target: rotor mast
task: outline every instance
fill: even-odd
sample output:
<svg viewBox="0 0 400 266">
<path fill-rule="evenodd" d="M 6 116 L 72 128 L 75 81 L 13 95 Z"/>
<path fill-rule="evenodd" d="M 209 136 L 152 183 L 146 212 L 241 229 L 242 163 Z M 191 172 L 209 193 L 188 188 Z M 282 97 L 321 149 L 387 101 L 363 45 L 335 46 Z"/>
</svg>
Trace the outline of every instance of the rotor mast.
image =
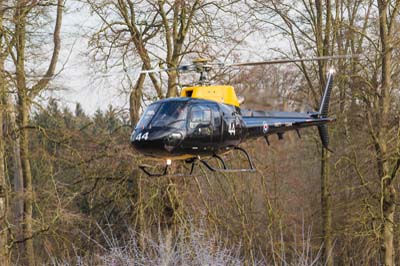
<svg viewBox="0 0 400 266">
<path fill-rule="evenodd" d="M 202 86 L 205 86 L 210 85 L 209 77 L 208 74 L 212 67 L 212 66 L 206 63 L 211 60 L 204 58 L 199 58 L 193 61 L 193 62 L 195 69 L 196 72 L 200 74 L 200 76 L 198 84 Z"/>
</svg>

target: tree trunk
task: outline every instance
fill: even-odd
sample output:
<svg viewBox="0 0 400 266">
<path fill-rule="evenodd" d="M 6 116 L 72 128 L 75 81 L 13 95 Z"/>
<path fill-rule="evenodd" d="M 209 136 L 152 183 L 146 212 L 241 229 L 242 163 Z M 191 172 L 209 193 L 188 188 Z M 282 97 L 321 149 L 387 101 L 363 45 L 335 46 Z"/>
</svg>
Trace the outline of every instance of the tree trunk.
<svg viewBox="0 0 400 266">
<path fill-rule="evenodd" d="M 4 62 L 2 59 L 0 62 L 0 265 L 9 265 L 8 260 L 8 241 L 7 214 L 7 195 L 5 163 L 5 147 L 4 140 L 5 140 L 3 128 L 6 106 L 6 101 L 5 90 L 6 88 L 4 76 Z"/>
<path fill-rule="evenodd" d="M 24 248 L 23 242 L 22 241 L 24 237 L 23 233 L 24 213 L 24 188 L 22 168 L 20 153 L 20 140 L 19 136 L 17 123 L 16 118 L 16 111 L 11 97 L 9 97 L 8 104 L 8 116 L 10 128 L 12 133 L 11 137 L 12 141 L 13 153 L 13 168 L 14 172 L 13 183 L 14 187 L 15 195 L 13 199 L 13 212 L 14 230 L 15 240 L 19 242 L 18 246 L 19 252 L 22 252 Z"/>
<path fill-rule="evenodd" d="M 146 74 L 141 74 L 138 79 L 134 87 L 130 93 L 130 97 L 129 101 L 130 107 L 130 119 L 132 127 L 136 126 L 135 125 L 139 120 L 140 116 L 139 116 L 141 105 L 143 90 L 143 86 L 145 79 Z"/>
<path fill-rule="evenodd" d="M 146 246 L 146 242 L 145 240 L 147 236 L 148 238 L 147 231 L 147 226 L 145 222 L 146 221 L 145 216 L 145 204 L 143 192 L 143 182 L 142 178 L 141 173 L 137 173 L 135 177 L 136 181 L 137 193 L 137 217 L 138 222 L 137 226 L 137 230 L 139 233 L 139 247 L 142 252 L 145 252 Z"/>
<path fill-rule="evenodd" d="M 392 172 L 392 167 L 388 157 L 389 152 L 388 148 L 390 139 L 389 130 L 389 118 L 391 103 L 390 91 L 392 87 L 392 56 L 393 28 L 392 26 L 396 17 L 398 10 L 400 4 L 397 1 L 392 11 L 388 10 L 392 7 L 387 0 L 378 0 L 379 22 L 379 30 L 381 46 L 382 62 L 382 67 L 381 72 L 382 78 L 379 94 L 379 108 L 378 112 L 379 129 L 377 138 L 377 142 L 379 146 L 379 150 L 377 151 L 378 171 L 382 188 L 381 191 L 381 208 L 383 220 L 381 236 L 383 242 L 381 248 L 384 260 L 384 265 L 390 266 L 394 265 L 394 255 L 393 241 L 394 235 L 393 226 L 394 222 L 395 200 L 396 192 L 392 183 L 398 167 Z"/>
<path fill-rule="evenodd" d="M 35 265 L 35 261 L 33 241 L 33 231 L 32 227 L 33 223 L 33 197 L 32 176 L 30 163 L 29 158 L 29 133 L 28 129 L 29 121 L 29 106 L 27 100 L 26 95 L 20 95 L 19 103 L 20 135 L 20 153 L 22 168 L 23 178 L 23 182 L 25 186 L 25 193 L 24 220 L 24 228 L 25 248 L 25 257 L 27 265 Z"/>
<path fill-rule="evenodd" d="M 35 261 L 32 232 L 32 214 L 33 202 L 32 179 L 29 157 L 29 137 L 28 133 L 29 115 L 29 106 L 28 91 L 26 86 L 25 71 L 25 59 L 26 31 L 26 16 L 28 11 L 25 0 L 18 0 L 15 13 L 16 23 L 15 27 L 16 43 L 16 50 L 17 56 L 16 65 L 18 96 L 18 121 L 17 121 L 20 139 L 20 149 L 21 169 L 24 186 L 24 233 L 23 231 L 25 243 L 24 242 L 25 253 L 23 257 L 23 261 L 25 265 L 35 265 Z"/>
<path fill-rule="evenodd" d="M 396 193 L 395 189 L 392 184 L 388 184 L 390 185 L 385 185 L 384 192 L 382 207 L 384 221 L 383 222 L 382 232 L 383 240 L 382 251 L 384 255 L 384 265 L 394 265 L 394 248 L 393 244 L 394 234 L 394 219 L 395 205 L 395 201 L 394 201 Z"/>
<path fill-rule="evenodd" d="M 0 265 L 9 265 L 8 260 L 8 242 L 7 209 L 8 205 L 7 198 L 8 200 L 7 193 L 6 170 L 5 145 L 4 122 L 6 115 L 6 108 L 7 104 L 6 91 L 7 88 L 6 83 L 6 75 L 4 67 L 7 54 L 6 48 L 4 47 L 3 38 L 1 38 L 0 41 L 0 97 Z M 0 10 L 0 28 L 3 32 L 3 24 L 4 10 Z M 0 0 L 0 6 L 3 7 L 4 1 Z"/>
<path fill-rule="evenodd" d="M 332 224 L 331 215 L 331 204 L 329 188 L 329 152 L 322 146 L 321 165 L 321 208 L 323 224 L 323 230 L 322 228 L 323 238 L 323 253 L 322 251 L 323 260 L 327 266 L 333 266 L 333 260 L 332 251 L 333 247 L 332 242 L 332 231 L 331 222 Z"/>
<path fill-rule="evenodd" d="M 8 232 L 6 220 L 7 220 L 7 203 L 6 199 L 7 199 L 6 195 L 7 191 L 6 184 L 5 164 L 4 142 L 3 121 L 4 112 L 0 111 L 0 265 L 8 265 L 8 247 L 7 249 L 8 239 L 7 232 Z M 4 106 L 2 101 L 2 103 L 0 107 L 2 111 Z"/>
<path fill-rule="evenodd" d="M 331 211 L 330 204 L 329 181 L 329 152 L 322 146 L 321 155 L 321 170 L 320 174 L 321 190 L 321 206 L 322 220 L 323 250 L 322 257 L 327 266 L 333 266 L 333 260 L 332 251 L 333 247 L 332 242 Z M 317 0 L 315 3 L 317 17 L 316 18 L 316 36 L 317 56 L 325 56 L 329 55 L 331 27 L 331 4 L 329 0 L 326 0 L 326 6 L 325 27 L 323 24 L 323 4 L 321 0 Z M 318 71 L 321 89 L 323 90 L 326 84 L 326 62 L 318 61 Z"/>
<path fill-rule="evenodd" d="M 174 71 L 170 72 L 168 72 L 168 88 L 166 97 L 168 98 L 172 97 L 176 97 L 178 95 L 177 84 L 177 73 Z"/>
</svg>

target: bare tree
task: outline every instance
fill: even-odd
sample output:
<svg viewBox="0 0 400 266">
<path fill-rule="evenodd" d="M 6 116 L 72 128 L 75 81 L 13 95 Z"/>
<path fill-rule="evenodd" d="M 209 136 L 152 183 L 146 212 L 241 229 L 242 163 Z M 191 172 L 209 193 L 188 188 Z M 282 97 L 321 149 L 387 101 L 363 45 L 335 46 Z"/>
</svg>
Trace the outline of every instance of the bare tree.
<svg viewBox="0 0 400 266">
<path fill-rule="evenodd" d="M 396 1 L 378 0 L 379 28 L 379 33 L 381 48 L 380 50 L 381 54 L 380 58 L 381 68 L 381 81 L 379 85 L 376 89 L 376 94 L 379 98 L 374 101 L 375 105 L 375 114 L 369 113 L 368 118 L 377 122 L 377 127 L 370 127 L 371 134 L 374 144 L 376 155 L 378 175 L 380 179 L 381 189 L 380 197 L 382 220 L 382 250 L 384 261 L 384 265 L 395 265 L 394 260 L 394 248 L 393 244 L 394 234 L 394 225 L 395 201 L 397 193 L 393 183 L 398 171 L 400 164 L 399 143 L 400 145 L 400 131 L 397 132 L 397 149 L 392 152 L 389 146 L 394 133 L 390 124 L 391 108 L 393 99 L 392 96 L 394 87 L 392 82 L 393 66 L 392 60 L 394 44 L 396 40 L 395 31 L 395 25 L 399 15 L 400 1 Z"/>
<path fill-rule="evenodd" d="M 4 68 L 5 62 L 7 55 L 7 50 L 4 46 L 4 36 L 0 34 L 0 265 L 8 265 L 8 233 L 7 216 L 8 204 L 7 200 L 8 200 L 7 194 L 8 190 L 6 179 L 6 168 L 5 145 L 4 141 L 5 139 L 4 126 L 6 114 L 7 96 L 6 92 L 7 88 L 6 75 Z M 0 32 L 4 33 L 3 26 L 4 8 L 3 10 L 4 1 L 0 1 Z"/>
<path fill-rule="evenodd" d="M 30 123 L 29 116 L 33 100 L 41 91 L 47 87 L 55 72 L 61 45 L 60 35 L 63 9 L 64 7 L 64 1 L 60 0 L 56 1 L 57 12 L 53 34 L 53 42 L 54 44 L 50 61 L 46 72 L 36 83 L 32 84 L 27 79 L 26 65 L 28 57 L 26 53 L 27 39 L 29 35 L 28 26 L 28 17 L 34 12 L 35 8 L 41 7 L 38 1 L 31 1 L 17 0 L 15 7 L 15 12 L 14 19 L 15 27 L 14 32 L 15 40 L 15 44 L 12 48 L 11 55 L 15 68 L 15 84 L 18 96 L 17 110 L 18 114 L 17 121 L 20 133 L 19 133 L 21 168 L 23 178 L 24 192 L 24 237 L 21 241 L 25 242 L 25 263 L 28 265 L 35 265 L 35 255 L 33 243 L 34 234 L 33 223 L 33 206 L 34 200 L 33 179 L 30 162 L 29 141 L 29 133 Z M 51 7 L 53 3 L 48 3 L 47 6 Z"/>
<path fill-rule="evenodd" d="M 254 1 L 255 6 L 265 20 L 291 41 L 292 50 L 295 57 L 302 57 L 306 55 L 326 56 L 332 54 L 332 5 L 330 0 L 323 1 L 317 0 L 313 2 L 303 2 L 292 5 L 289 1 Z M 320 197 L 321 201 L 323 246 L 323 258 L 329 266 L 333 265 L 333 257 L 331 254 L 333 248 L 332 241 L 332 226 L 330 202 L 329 173 L 329 153 L 325 148 L 321 146 L 321 159 L 320 178 L 321 192 Z M 315 68 L 311 68 L 302 62 L 298 66 L 307 82 L 308 88 L 313 96 L 312 99 L 316 107 L 320 100 L 322 91 L 326 84 L 327 66 L 327 61 L 318 61 Z M 312 76 L 319 76 L 318 83 L 312 81 Z M 285 50 L 279 51 L 289 56 Z M 319 134 L 326 134 L 321 132 Z"/>
<path fill-rule="evenodd" d="M 149 0 L 136 2 L 131 0 L 115 1 L 104 0 L 100 1 L 87 0 L 93 12 L 100 18 L 102 25 L 92 36 L 90 44 L 92 48 L 92 55 L 96 61 L 103 61 L 106 67 L 121 66 L 127 76 L 128 84 L 124 86 L 129 88 L 130 100 L 131 123 L 136 124 L 141 106 L 146 75 L 139 75 L 131 70 L 138 64 L 142 65 L 142 69 L 146 70 L 159 67 L 166 68 L 176 68 L 181 62 L 183 55 L 194 54 L 202 50 L 195 46 L 210 37 L 208 31 L 212 31 L 210 21 L 218 9 L 217 5 L 200 0 L 180 1 L 153 1 Z M 174 71 L 168 71 L 166 91 L 162 89 L 162 76 L 154 73 L 148 74 L 157 97 L 160 98 L 177 96 L 178 73 Z M 131 76 L 138 76 L 137 80 Z"/>
<path fill-rule="evenodd" d="M 276 26 L 291 39 L 294 50 L 299 56 L 301 51 L 315 50 L 316 54 L 323 55 L 334 53 L 370 53 L 368 61 L 356 59 L 347 67 L 343 61 L 339 61 L 339 75 L 346 72 L 353 72 L 350 80 L 345 74 L 340 79 L 340 106 L 341 114 L 347 111 L 364 110 L 359 114 L 368 124 L 368 132 L 372 141 L 375 153 L 373 157 L 367 157 L 360 161 L 357 155 L 349 161 L 355 167 L 356 175 L 360 176 L 361 183 L 376 202 L 372 207 L 368 204 L 369 200 L 365 202 L 365 208 L 369 210 L 373 233 L 377 236 L 382 255 L 382 263 L 389 265 L 394 265 L 394 218 L 396 191 L 393 183 L 397 174 L 400 162 L 398 152 L 398 125 L 391 119 L 398 105 L 394 101 L 395 88 L 392 81 L 396 70 L 393 49 L 399 38 L 395 30 L 399 13 L 399 1 L 354 1 L 350 2 L 340 1 L 315 1 L 314 5 L 304 3 L 290 6 L 284 1 L 256 1 L 263 4 L 264 8 L 271 10 L 280 17 L 283 23 Z M 323 164 L 321 168 L 321 196 L 324 224 L 324 241 L 326 251 L 331 245 L 330 235 L 331 227 L 329 200 L 329 193 L 326 164 L 326 159 L 323 153 Z M 372 170 L 367 177 L 360 171 L 360 165 L 366 161 L 370 162 L 374 161 L 376 165 L 376 172 L 380 182 L 367 181 L 372 177 Z M 349 121 L 355 121 L 354 112 L 341 116 L 344 130 L 342 137 L 347 139 L 353 129 L 358 132 Z M 320 84 L 324 84 L 325 65 L 320 62 L 317 68 Z M 305 77 L 312 89 L 310 75 L 305 73 Z M 377 20 L 378 29 L 371 24 L 373 20 Z M 376 226 L 377 217 L 381 217 L 379 225 Z M 329 254 L 325 252 L 325 260 Z M 354 152 L 361 154 L 360 150 Z"/>
</svg>

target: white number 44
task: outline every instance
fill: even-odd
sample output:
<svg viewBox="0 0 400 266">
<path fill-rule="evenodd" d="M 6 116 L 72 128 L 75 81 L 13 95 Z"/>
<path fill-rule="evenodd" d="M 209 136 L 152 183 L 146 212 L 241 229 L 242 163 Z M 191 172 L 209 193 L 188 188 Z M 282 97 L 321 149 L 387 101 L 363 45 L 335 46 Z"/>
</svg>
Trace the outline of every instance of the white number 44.
<svg viewBox="0 0 400 266">
<path fill-rule="evenodd" d="M 141 141 L 142 140 L 147 140 L 148 138 L 149 132 L 145 132 L 144 134 L 140 133 L 136 136 L 135 140 Z"/>
</svg>

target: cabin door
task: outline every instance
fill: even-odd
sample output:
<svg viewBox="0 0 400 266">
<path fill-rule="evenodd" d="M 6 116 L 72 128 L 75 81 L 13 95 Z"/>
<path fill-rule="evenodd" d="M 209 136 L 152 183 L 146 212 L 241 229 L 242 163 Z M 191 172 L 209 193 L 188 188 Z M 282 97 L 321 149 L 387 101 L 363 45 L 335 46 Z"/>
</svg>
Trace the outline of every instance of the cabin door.
<svg viewBox="0 0 400 266">
<path fill-rule="evenodd" d="M 191 149 L 194 150 L 206 151 L 212 149 L 213 135 L 214 131 L 212 117 L 212 108 L 210 105 L 200 104 L 195 104 L 189 109 L 188 124 L 188 135 L 187 139 L 186 146 L 191 146 Z"/>
</svg>

